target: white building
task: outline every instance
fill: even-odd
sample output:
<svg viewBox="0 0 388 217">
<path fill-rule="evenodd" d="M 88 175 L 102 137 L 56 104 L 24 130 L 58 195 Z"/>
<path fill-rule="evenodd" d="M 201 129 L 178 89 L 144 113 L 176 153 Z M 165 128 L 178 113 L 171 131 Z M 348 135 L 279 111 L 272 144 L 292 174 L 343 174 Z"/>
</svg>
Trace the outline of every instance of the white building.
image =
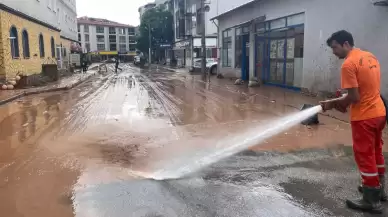
<svg viewBox="0 0 388 217">
<path fill-rule="evenodd" d="M 77 21 L 76 4 L 76 0 L 1 0 L 1 3 L 6 5 L 25 14 L 34 18 L 57 28 L 61 30 L 60 33 L 61 37 L 73 41 L 77 41 Z"/>
<path fill-rule="evenodd" d="M 266 84 L 312 92 L 333 92 L 340 87 L 340 67 L 342 62 L 332 54 L 331 50 L 326 44 L 326 40 L 333 32 L 344 29 L 352 33 L 357 47 L 368 50 L 375 54 L 381 62 L 382 68 L 382 80 L 384 84 L 388 83 L 388 62 L 383 60 L 388 59 L 388 26 L 386 22 L 388 18 L 388 7 L 378 6 L 388 1 L 378 0 L 286 0 L 253 0 L 234 9 L 221 14 L 213 18 L 219 25 L 219 45 L 222 50 L 220 72 L 226 76 L 239 77 L 245 80 L 259 80 Z M 382 91 L 388 94 L 388 87 L 382 84 Z"/>
<path fill-rule="evenodd" d="M 105 58 L 119 54 L 132 56 L 136 55 L 136 39 L 135 32 L 136 27 L 111 21 L 104 19 L 95 18 L 87 17 L 78 18 L 78 23 L 79 39 L 81 43 L 84 52 L 97 52 Z"/>
</svg>

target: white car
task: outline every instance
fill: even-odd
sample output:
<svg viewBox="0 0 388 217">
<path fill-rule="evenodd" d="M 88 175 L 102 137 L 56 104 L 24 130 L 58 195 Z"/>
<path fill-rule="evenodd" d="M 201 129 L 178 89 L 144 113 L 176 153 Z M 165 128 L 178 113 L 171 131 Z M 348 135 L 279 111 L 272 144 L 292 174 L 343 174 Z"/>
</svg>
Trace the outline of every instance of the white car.
<svg viewBox="0 0 388 217">
<path fill-rule="evenodd" d="M 206 59 L 206 70 L 209 70 L 210 74 L 217 74 L 217 70 L 218 62 L 214 59 Z M 193 65 L 193 69 L 191 70 L 196 71 L 201 70 L 202 66 L 201 65 L 202 61 L 200 58 L 199 60 L 195 60 Z"/>
</svg>

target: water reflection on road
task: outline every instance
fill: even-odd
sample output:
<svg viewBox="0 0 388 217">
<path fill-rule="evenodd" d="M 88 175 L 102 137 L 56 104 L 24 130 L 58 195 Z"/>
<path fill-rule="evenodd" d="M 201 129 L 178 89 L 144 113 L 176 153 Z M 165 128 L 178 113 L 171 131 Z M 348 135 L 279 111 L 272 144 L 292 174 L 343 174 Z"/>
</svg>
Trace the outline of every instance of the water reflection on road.
<svg viewBox="0 0 388 217">
<path fill-rule="evenodd" d="M 67 91 L 30 96 L 0 107 L 0 212 L 5 216 L 25 216 L 38 217 L 47 216 L 108 217 L 131 216 L 307 216 L 331 216 L 335 211 L 322 209 L 326 204 L 306 204 L 285 191 L 280 182 L 268 182 L 269 174 L 275 167 L 298 164 L 316 159 L 324 160 L 348 155 L 342 150 L 333 154 L 305 154 L 299 155 L 288 152 L 313 148 L 334 147 L 338 144 L 348 143 L 350 138 L 347 124 L 323 117 L 325 124 L 314 129 L 298 126 L 253 149 L 265 153 L 277 151 L 284 153 L 281 157 L 268 159 L 264 156 L 238 155 L 212 166 L 196 176 L 180 180 L 156 181 L 144 178 L 174 158 L 196 152 L 213 145 L 213 142 L 253 126 L 294 111 L 293 108 L 271 102 L 252 93 L 239 91 L 232 86 L 219 86 L 205 83 L 195 76 L 164 71 L 141 71 L 128 65 L 123 65 L 123 72 L 105 79 L 96 77 L 74 89 Z M 291 175 L 278 172 L 281 177 Z M 230 167 L 237 162 L 237 167 Z M 341 210 L 341 215 L 348 212 Z"/>
</svg>

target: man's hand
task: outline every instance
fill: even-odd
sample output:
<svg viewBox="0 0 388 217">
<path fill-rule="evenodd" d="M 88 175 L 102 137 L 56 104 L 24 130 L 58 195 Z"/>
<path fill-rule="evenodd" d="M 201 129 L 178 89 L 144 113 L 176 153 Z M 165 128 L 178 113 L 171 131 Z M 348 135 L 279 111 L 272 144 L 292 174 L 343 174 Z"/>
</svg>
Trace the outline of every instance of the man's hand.
<svg viewBox="0 0 388 217">
<path fill-rule="evenodd" d="M 328 101 L 323 101 L 319 102 L 322 107 L 323 112 L 325 112 L 329 110 L 332 110 L 334 108 L 335 104 L 335 102 L 330 100 L 326 100 Z"/>
<path fill-rule="evenodd" d="M 340 104 L 342 103 L 335 103 L 334 108 L 338 111 L 344 113 L 348 112 L 347 111 L 347 107 L 346 107 L 342 105 Z"/>
</svg>

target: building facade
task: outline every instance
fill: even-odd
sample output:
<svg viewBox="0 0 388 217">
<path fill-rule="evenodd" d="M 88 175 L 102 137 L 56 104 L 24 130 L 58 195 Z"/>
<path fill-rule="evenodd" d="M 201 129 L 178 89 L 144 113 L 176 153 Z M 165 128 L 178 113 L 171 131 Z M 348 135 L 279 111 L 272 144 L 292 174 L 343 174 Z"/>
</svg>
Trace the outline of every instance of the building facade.
<svg viewBox="0 0 388 217">
<path fill-rule="evenodd" d="M 57 64 L 63 66 L 67 66 L 69 61 L 69 55 L 71 43 L 76 42 L 77 37 L 76 26 L 76 13 L 75 0 L 64 1 L 54 0 L 16 1 L 12 0 L 2 0 L 0 5 L 0 79 L 3 80 L 14 78 L 16 74 L 21 73 L 29 75 L 41 73 L 43 64 Z"/>
<path fill-rule="evenodd" d="M 149 3 L 145 5 L 140 7 L 139 7 L 138 11 L 140 16 L 140 21 L 142 17 L 146 11 L 150 9 L 155 7 L 157 4 L 155 3 Z"/>
<path fill-rule="evenodd" d="M 81 43 L 82 49 L 85 53 L 90 53 L 99 54 L 102 58 L 102 60 L 106 60 L 108 58 L 119 54 L 125 56 L 136 56 L 136 27 L 115 22 L 104 19 L 95 18 L 87 17 L 82 17 L 78 19 L 78 38 Z"/>
<path fill-rule="evenodd" d="M 214 22 L 210 21 L 210 17 L 217 14 L 218 6 L 217 0 L 213 1 L 206 1 L 210 11 L 203 13 L 200 7 L 201 3 L 201 0 L 174 0 L 173 7 L 175 38 L 170 57 L 177 60 L 177 65 L 183 67 L 187 67 L 189 68 L 193 66 L 195 61 L 200 60 L 202 55 L 201 50 L 201 38 L 203 26 L 205 24 L 206 46 L 206 58 L 217 59 L 217 26 Z M 205 16 L 203 24 L 202 20 L 202 16 Z"/>
<path fill-rule="evenodd" d="M 348 7 L 339 7 L 338 2 L 334 0 L 323 1 L 317 0 L 291 0 L 287 1 L 277 0 L 255 0 L 251 2 L 219 15 L 212 19 L 218 21 L 219 27 L 218 33 L 221 56 L 220 72 L 226 76 L 237 77 L 246 80 L 259 80 L 265 84 L 300 90 L 304 90 L 315 93 L 322 92 L 335 92 L 340 86 L 340 69 L 342 61 L 333 55 L 331 50 L 326 44 L 326 40 L 333 32 L 344 29 L 352 32 L 357 47 L 370 51 L 378 57 L 382 66 L 382 84 L 388 83 L 388 62 L 383 60 L 388 59 L 388 26 L 384 24 L 388 17 L 388 7 L 381 6 L 383 1 L 342 0 L 340 4 Z M 388 86 L 382 85 L 382 93 L 388 93 Z"/>
</svg>

